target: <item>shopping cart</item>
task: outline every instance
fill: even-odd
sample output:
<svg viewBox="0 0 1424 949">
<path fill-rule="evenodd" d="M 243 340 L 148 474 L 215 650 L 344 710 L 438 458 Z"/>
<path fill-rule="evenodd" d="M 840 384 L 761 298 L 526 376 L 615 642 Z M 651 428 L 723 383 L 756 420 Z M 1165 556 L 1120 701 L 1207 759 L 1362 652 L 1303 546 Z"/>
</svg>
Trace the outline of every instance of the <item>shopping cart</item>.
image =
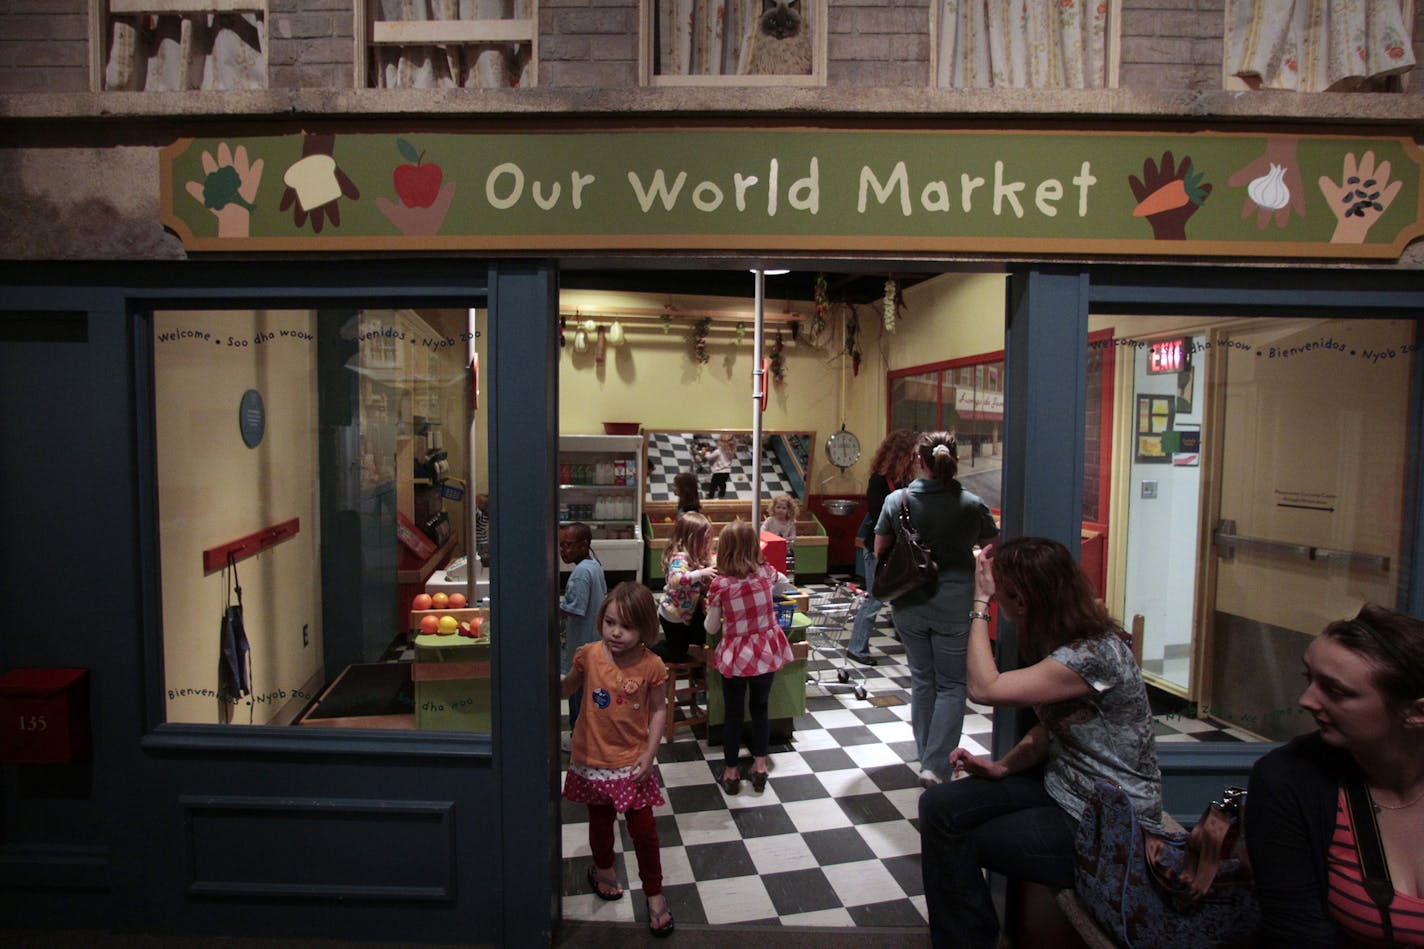
<svg viewBox="0 0 1424 949">
<path fill-rule="evenodd" d="M 812 595 L 808 605 L 808 616 L 810 623 L 807 632 L 808 648 L 815 653 L 829 658 L 831 667 L 835 672 L 838 684 L 822 683 L 821 678 L 823 670 L 808 663 L 807 683 L 817 685 L 829 694 L 837 694 L 843 691 L 853 691 L 857 699 L 866 700 L 865 675 L 861 669 L 849 665 L 845 655 L 851 629 L 856 615 L 864 598 L 864 592 L 852 584 L 837 583 L 829 591 Z M 861 681 L 849 685 L 853 672 Z"/>
</svg>

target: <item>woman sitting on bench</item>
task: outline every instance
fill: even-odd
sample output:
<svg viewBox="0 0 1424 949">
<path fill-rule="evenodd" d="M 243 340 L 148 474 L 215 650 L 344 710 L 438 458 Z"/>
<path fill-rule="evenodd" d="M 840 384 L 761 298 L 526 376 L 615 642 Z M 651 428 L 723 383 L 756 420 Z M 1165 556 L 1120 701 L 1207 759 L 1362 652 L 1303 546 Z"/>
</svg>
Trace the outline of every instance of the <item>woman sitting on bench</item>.
<svg viewBox="0 0 1424 949">
<path fill-rule="evenodd" d="M 969 699 L 995 707 L 1033 707 L 1040 722 L 998 762 L 956 748 L 949 761 L 970 777 L 932 787 L 921 797 L 919 806 L 923 876 L 933 946 L 994 948 L 999 942 L 999 924 L 982 869 L 1059 888 L 1074 886 L 1074 841 L 1077 825 L 1097 778 L 1112 779 L 1129 793 L 1141 823 L 1149 830 L 1161 830 L 1161 785 L 1147 692 L 1122 628 L 1096 601 L 1086 577 L 1064 545 L 1043 538 L 1017 538 L 976 553 L 975 593 L 967 652 Z M 997 598 L 1001 613 L 1017 625 L 1021 668 L 1001 673 L 996 667 L 989 639 L 989 605 Z"/>
</svg>

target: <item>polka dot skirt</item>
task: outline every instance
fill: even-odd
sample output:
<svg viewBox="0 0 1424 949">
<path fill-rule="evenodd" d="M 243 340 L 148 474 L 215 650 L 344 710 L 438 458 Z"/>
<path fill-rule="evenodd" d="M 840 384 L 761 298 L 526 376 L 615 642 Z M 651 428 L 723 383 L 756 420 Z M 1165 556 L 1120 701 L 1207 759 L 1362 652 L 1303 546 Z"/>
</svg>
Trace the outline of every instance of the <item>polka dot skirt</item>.
<svg viewBox="0 0 1424 949">
<path fill-rule="evenodd" d="M 563 792 L 564 798 L 574 803 L 612 805 L 619 814 L 645 807 L 662 806 L 665 802 L 658 781 L 655 768 L 641 779 L 635 779 L 636 765 L 614 769 L 596 768 L 572 763 L 566 777 Z"/>
</svg>

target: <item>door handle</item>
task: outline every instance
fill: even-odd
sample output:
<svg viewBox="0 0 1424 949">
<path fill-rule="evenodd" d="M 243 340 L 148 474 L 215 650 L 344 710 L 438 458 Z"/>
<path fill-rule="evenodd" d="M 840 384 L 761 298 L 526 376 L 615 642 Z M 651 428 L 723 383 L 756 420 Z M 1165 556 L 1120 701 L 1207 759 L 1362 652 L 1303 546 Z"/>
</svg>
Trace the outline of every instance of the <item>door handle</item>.
<svg viewBox="0 0 1424 949">
<path fill-rule="evenodd" d="M 1238 549 L 1270 554 L 1298 560 L 1327 562 L 1344 566 L 1348 568 L 1388 573 L 1391 558 L 1385 556 L 1237 535 L 1235 520 L 1222 519 L 1213 535 L 1213 543 L 1219 556 L 1225 560 L 1230 560 Z"/>
</svg>

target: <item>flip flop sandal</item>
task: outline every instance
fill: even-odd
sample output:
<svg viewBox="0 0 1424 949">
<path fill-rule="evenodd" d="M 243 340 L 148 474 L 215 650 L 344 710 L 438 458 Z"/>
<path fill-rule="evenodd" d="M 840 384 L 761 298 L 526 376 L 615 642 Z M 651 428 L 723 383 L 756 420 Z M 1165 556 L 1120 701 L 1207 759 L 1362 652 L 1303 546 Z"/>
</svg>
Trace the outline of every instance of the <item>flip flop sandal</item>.
<svg viewBox="0 0 1424 949">
<path fill-rule="evenodd" d="M 590 865 L 587 871 L 587 878 L 590 885 L 599 898 L 606 901 L 615 901 L 622 898 L 623 892 L 617 883 L 609 884 L 598 879 L 595 867 Z M 605 887 L 617 887 L 617 892 L 613 893 L 608 892 Z"/>
<path fill-rule="evenodd" d="M 665 909 L 657 918 L 666 917 L 666 923 L 661 927 L 654 926 L 653 921 L 654 917 L 650 914 L 649 926 L 649 930 L 653 936 L 661 938 L 668 936 L 674 931 L 675 921 L 673 915 L 670 910 Z"/>
</svg>

